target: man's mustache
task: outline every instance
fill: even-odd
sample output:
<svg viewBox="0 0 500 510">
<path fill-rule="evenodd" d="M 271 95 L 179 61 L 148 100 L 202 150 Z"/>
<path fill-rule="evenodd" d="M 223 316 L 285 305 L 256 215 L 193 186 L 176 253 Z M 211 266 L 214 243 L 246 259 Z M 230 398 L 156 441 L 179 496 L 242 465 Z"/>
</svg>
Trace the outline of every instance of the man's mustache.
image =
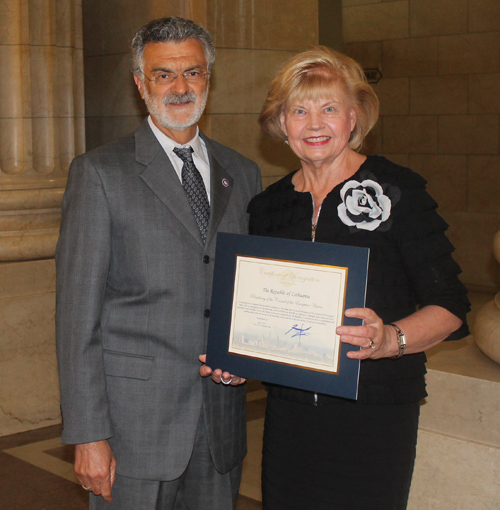
<svg viewBox="0 0 500 510">
<path fill-rule="evenodd" d="M 197 99 L 197 94 L 193 91 L 188 91 L 183 94 L 169 93 L 163 97 L 162 102 L 164 105 L 189 103 L 190 102 L 195 103 Z"/>
</svg>

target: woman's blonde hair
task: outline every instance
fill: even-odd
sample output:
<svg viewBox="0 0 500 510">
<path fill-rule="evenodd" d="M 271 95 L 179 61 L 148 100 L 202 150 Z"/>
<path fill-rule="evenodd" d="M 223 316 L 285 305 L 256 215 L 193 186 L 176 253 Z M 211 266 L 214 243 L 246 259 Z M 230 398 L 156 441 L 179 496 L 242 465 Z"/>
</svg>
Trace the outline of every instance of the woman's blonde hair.
<svg viewBox="0 0 500 510">
<path fill-rule="evenodd" d="M 328 96 L 335 92 L 334 87 L 340 85 L 346 94 L 350 107 L 354 108 L 357 116 L 357 121 L 348 144 L 351 149 L 357 150 L 361 147 L 365 137 L 375 124 L 379 114 L 379 101 L 374 91 L 367 81 L 364 73 L 360 65 L 348 56 L 323 46 L 319 46 L 311 50 L 303 52 L 286 61 L 270 85 L 267 96 L 259 117 L 259 121 L 261 128 L 267 135 L 276 140 L 285 141 L 287 138 L 281 127 L 280 117 L 289 105 L 297 100 L 315 100 L 321 97 Z"/>
</svg>

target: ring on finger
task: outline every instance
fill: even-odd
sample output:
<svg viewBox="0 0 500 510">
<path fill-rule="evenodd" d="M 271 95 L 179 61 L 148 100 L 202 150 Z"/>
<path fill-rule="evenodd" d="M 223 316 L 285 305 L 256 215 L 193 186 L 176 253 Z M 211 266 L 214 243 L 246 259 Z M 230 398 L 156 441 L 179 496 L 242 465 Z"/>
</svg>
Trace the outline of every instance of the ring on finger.
<svg viewBox="0 0 500 510">
<path fill-rule="evenodd" d="M 221 378 L 221 383 L 225 385 L 229 385 L 232 382 L 233 378 L 231 377 L 228 381 L 224 381 L 222 377 Z"/>
<path fill-rule="evenodd" d="M 369 339 L 370 343 L 369 348 L 371 349 L 375 349 L 375 343 L 373 339 Z"/>
<path fill-rule="evenodd" d="M 92 490 L 91 486 L 87 487 L 83 485 L 82 486 L 82 487 L 85 491 L 90 492 Z"/>
</svg>

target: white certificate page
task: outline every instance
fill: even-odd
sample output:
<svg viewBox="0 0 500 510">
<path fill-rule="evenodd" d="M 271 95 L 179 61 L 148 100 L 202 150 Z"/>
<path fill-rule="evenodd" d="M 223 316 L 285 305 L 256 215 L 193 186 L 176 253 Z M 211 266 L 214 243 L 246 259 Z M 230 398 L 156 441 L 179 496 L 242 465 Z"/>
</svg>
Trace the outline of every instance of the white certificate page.
<svg viewBox="0 0 500 510">
<path fill-rule="evenodd" d="M 337 326 L 341 324 L 344 311 L 348 269 L 343 267 L 295 262 L 237 255 L 233 298 L 229 348 L 230 353 L 334 373 L 338 372 L 340 341 L 335 331 Z"/>
</svg>

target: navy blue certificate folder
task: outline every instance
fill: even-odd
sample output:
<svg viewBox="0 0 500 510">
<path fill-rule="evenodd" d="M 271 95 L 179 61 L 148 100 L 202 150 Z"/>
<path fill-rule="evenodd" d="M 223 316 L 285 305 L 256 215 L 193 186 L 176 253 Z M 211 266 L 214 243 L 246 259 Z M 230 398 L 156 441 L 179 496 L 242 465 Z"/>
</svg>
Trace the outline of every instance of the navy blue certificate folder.
<svg viewBox="0 0 500 510">
<path fill-rule="evenodd" d="M 279 357 L 263 356 L 249 348 L 250 356 L 245 348 L 241 351 L 234 351 L 232 346 L 235 342 L 263 346 L 255 349 L 266 349 L 265 340 L 252 340 L 252 335 L 240 329 L 237 340 L 232 324 L 237 322 L 234 316 L 235 310 L 237 282 L 245 266 L 236 264 L 242 257 L 246 261 L 258 263 L 262 260 L 271 265 L 276 262 L 292 267 L 296 262 L 307 270 L 317 268 L 325 271 L 338 269 L 344 271 L 342 280 L 343 300 L 342 316 L 336 325 L 362 325 L 361 319 L 346 318 L 343 313 L 346 308 L 364 308 L 369 256 L 369 249 L 365 248 L 246 235 L 219 233 L 217 239 L 207 351 L 207 366 L 218 368 L 236 375 L 276 384 L 352 399 L 357 399 L 360 361 L 347 358 L 346 353 L 360 348 L 346 344 L 336 344 L 337 360 L 336 369 L 326 371 L 296 360 L 289 362 Z M 273 342 L 271 348 L 299 352 L 301 356 L 318 356 L 313 345 L 308 353 L 304 341 L 310 327 L 306 327 L 308 312 L 301 313 L 283 308 L 281 312 L 290 324 L 290 330 Z M 268 315 L 261 320 L 273 322 L 277 312 L 269 312 L 264 298 L 260 297 L 260 301 L 256 307 L 255 318 L 250 314 L 251 319 L 258 325 L 262 315 Z M 251 302 L 244 312 L 252 313 Z M 322 302 L 327 309 L 330 302 Z M 274 294 L 286 292 L 273 290 Z M 283 316 L 275 320 L 285 321 Z M 253 292 L 249 297 L 256 298 Z M 292 317 L 295 312 L 299 317 Z"/>
</svg>

